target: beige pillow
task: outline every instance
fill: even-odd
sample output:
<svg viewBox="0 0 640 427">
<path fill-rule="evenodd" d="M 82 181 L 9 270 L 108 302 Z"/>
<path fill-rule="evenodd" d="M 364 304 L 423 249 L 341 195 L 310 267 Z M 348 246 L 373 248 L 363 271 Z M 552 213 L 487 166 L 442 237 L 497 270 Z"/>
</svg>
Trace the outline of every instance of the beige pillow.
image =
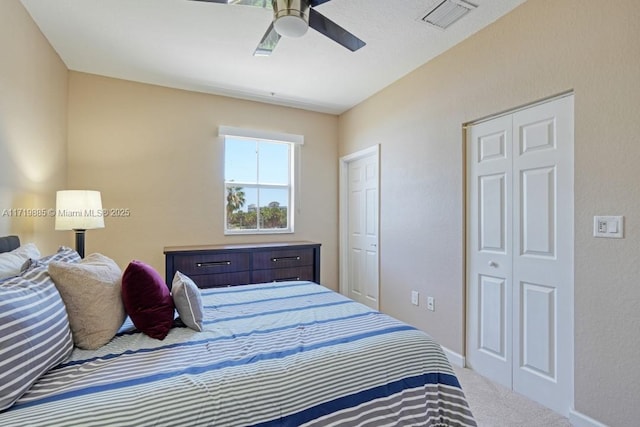
<svg viewBox="0 0 640 427">
<path fill-rule="evenodd" d="M 124 322 L 126 316 L 121 294 L 121 270 L 114 261 L 103 255 L 94 253 L 77 263 L 58 262 L 54 261 L 49 264 L 48 270 L 66 306 L 74 342 L 76 346 L 85 349 L 97 349 L 110 341 Z"/>
</svg>

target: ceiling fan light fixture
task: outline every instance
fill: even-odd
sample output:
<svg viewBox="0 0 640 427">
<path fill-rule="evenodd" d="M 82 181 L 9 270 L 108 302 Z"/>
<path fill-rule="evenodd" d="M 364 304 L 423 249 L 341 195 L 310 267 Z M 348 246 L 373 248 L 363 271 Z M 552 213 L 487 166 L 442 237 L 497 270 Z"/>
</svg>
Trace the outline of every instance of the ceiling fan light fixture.
<svg viewBox="0 0 640 427">
<path fill-rule="evenodd" d="M 274 28 L 277 33 L 282 36 L 295 38 L 302 37 L 307 31 L 309 27 L 309 10 L 310 8 L 308 0 L 272 0 L 272 4 L 274 12 Z"/>
<path fill-rule="evenodd" d="M 308 25 L 307 21 L 303 18 L 299 16 L 295 15 L 286 15 L 276 18 L 274 23 L 274 27 L 277 33 L 281 35 L 281 36 L 295 38 L 301 37 L 306 33 L 308 29 Z"/>
</svg>

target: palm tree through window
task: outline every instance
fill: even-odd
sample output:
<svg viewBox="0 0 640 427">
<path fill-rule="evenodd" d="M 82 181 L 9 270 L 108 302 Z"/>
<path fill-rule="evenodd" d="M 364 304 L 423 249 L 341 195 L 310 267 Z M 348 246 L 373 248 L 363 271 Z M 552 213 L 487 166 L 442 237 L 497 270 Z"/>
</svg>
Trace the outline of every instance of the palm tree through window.
<svg viewBox="0 0 640 427">
<path fill-rule="evenodd" d="M 225 141 L 225 233 L 232 234 L 293 232 L 293 209 L 291 209 L 293 194 L 293 144 L 288 142 L 226 136 Z"/>
</svg>

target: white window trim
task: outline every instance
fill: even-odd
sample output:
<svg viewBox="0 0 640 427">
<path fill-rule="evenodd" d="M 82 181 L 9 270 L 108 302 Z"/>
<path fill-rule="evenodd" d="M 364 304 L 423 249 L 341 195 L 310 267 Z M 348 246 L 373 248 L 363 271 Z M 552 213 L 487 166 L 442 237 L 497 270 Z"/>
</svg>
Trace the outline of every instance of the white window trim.
<svg viewBox="0 0 640 427">
<path fill-rule="evenodd" d="M 278 142 L 287 142 L 299 145 L 304 145 L 304 136 L 295 134 L 267 131 L 258 130 L 225 126 L 219 126 L 219 131 L 218 133 L 220 137 L 231 136 L 254 139 L 277 141 Z"/>
<path fill-rule="evenodd" d="M 304 143 L 304 136 L 302 135 L 234 127 L 230 126 L 219 126 L 218 133 L 220 139 L 223 143 L 226 137 L 235 137 L 245 139 L 253 139 L 277 142 L 292 143 L 291 156 L 290 161 L 292 165 L 290 180 L 291 182 L 290 186 L 289 201 L 291 206 L 289 216 L 289 227 L 285 230 L 228 230 L 227 227 L 226 209 L 223 209 L 223 225 L 224 235 L 256 235 L 279 234 L 291 234 L 295 232 L 295 216 L 299 213 L 300 209 L 298 202 L 301 185 L 300 162 L 300 148 Z M 226 195 L 226 180 L 224 187 L 224 195 Z"/>
</svg>

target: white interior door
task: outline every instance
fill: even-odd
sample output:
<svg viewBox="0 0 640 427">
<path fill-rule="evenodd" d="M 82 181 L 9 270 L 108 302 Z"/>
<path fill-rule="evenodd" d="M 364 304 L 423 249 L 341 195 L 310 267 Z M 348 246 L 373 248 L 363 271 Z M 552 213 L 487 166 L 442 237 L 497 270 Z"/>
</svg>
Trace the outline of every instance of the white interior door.
<svg viewBox="0 0 640 427">
<path fill-rule="evenodd" d="M 567 416 L 573 402 L 573 274 L 574 268 L 573 251 L 574 237 L 573 216 L 573 155 L 574 149 L 573 96 L 563 98 L 520 111 L 513 115 L 514 145 L 518 152 L 514 156 L 514 234 L 513 275 L 515 280 L 514 285 L 513 303 L 516 308 L 513 320 L 518 339 L 514 343 L 513 389 Z"/>
<path fill-rule="evenodd" d="M 475 370 L 567 416 L 573 401 L 573 141 L 573 96 L 567 96 L 472 126 L 468 134 L 469 172 L 468 263 L 468 363 Z"/>
<path fill-rule="evenodd" d="M 375 309 L 379 309 L 379 254 L 378 250 L 379 198 L 379 168 L 378 153 L 377 149 L 353 155 L 342 159 L 343 165 L 341 183 L 343 196 L 341 202 L 343 206 L 341 216 L 341 244 L 343 248 L 341 260 L 341 292 L 353 299 Z"/>
<path fill-rule="evenodd" d="M 469 129 L 469 187 L 468 273 L 468 315 L 469 321 L 467 363 L 476 371 L 507 387 L 512 388 L 512 361 L 513 311 L 511 302 L 513 293 L 512 278 L 512 211 L 513 207 L 512 138 L 512 117 L 506 116 L 478 124 Z"/>
</svg>

